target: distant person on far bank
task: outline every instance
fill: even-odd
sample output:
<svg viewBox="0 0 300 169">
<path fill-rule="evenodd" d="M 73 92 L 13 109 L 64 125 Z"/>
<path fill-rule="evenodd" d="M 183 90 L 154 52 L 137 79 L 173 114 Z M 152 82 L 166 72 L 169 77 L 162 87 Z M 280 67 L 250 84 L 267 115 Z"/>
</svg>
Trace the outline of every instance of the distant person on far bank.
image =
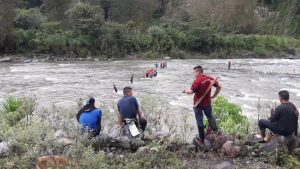
<svg viewBox="0 0 300 169">
<path fill-rule="evenodd" d="M 185 89 L 182 93 L 193 94 L 194 92 L 194 111 L 198 129 L 199 134 L 194 140 L 195 144 L 200 146 L 204 144 L 205 134 L 205 126 L 203 123 L 203 111 L 206 116 L 208 120 L 209 124 L 209 128 L 207 130 L 206 135 L 211 134 L 212 130 L 217 133 L 218 131 L 214 116 L 213 115 L 211 103 L 211 99 L 217 96 L 221 89 L 221 87 L 217 80 L 209 76 L 203 74 L 203 70 L 201 66 L 197 66 L 193 68 L 194 70 L 195 79 L 191 87 L 192 88 Z M 217 88 L 214 93 L 212 97 L 211 94 L 211 87 L 213 86 Z"/>
<path fill-rule="evenodd" d="M 117 107 L 119 112 L 118 117 L 118 123 L 119 127 L 122 127 L 124 123 L 125 125 L 126 123 L 126 119 L 128 119 L 133 120 L 138 127 L 144 131 L 146 131 L 145 130 L 147 123 L 147 122 L 140 110 L 139 105 L 136 98 L 133 96 L 133 92 L 131 87 L 126 87 L 123 89 L 123 93 L 124 95 L 118 102 Z"/>
<path fill-rule="evenodd" d="M 299 113 L 295 105 L 289 101 L 289 92 L 285 90 L 283 90 L 278 93 L 279 97 L 279 100 L 281 104 L 274 109 L 276 110 L 271 112 L 271 117 L 268 119 L 263 119 L 259 120 L 258 124 L 262 138 L 263 139 L 259 142 L 265 142 L 269 140 L 266 140 L 266 129 L 269 129 L 272 133 L 277 134 L 284 136 L 288 136 L 293 134 L 297 135 L 298 121 Z"/>
</svg>

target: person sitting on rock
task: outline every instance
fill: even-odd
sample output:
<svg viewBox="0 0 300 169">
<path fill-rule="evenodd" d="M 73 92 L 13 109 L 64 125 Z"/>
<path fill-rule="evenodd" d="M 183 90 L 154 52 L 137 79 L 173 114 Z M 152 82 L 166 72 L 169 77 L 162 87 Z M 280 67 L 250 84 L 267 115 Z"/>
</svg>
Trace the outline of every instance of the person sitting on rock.
<svg viewBox="0 0 300 169">
<path fill-rule="evenodd" d="M 258 124 L 262 138 L 263 139 L 259 142 L 264 142 L 268 140 L 264 140 L 266 136 L 265 131 L 267 127 L 272 133 L 282 135 L 286 137 L 293 134 L 297 135 L 298 121 L 299 112 L 293 103 L 289 102 L 289 95 L 288 91 L 284 90 L 283 90 L 279 92 L 279 98 L 281 105 L 277 106 L 274 112 L 269 119 L 270 120 L 264 119 L 259 120 Z"/>
<path fill-rule="evenodd" d="M 91 96 L 83 108 L 81 108 L 77 114 L 77 120 L 82 126 L 82 131 L 87 131 L 91 133 L 93 137 L 98 136 L 101 130 L 101 120 L 102 114 L 101 110 L 95 107 L 95 99 L 92 97 Z"/>
<path fill-rule="evenodd" d="M 135 124 L 139 127 L 140 127 L 144 132 L 147 124 L 147 122 L 145 118 L 144 119 L 139 107 L 138 103 L 136 99 L 133 95 L 132 88 L 130 87 L 126 87 L 123 89 L 123 93 L 124 95 L 118 102 L 117 107 L 119 112 L 118 117 L 118 123 L 119 127 L 122 127 L 123 124 L 127 124 L 126 123 L 125 119 L 130 119 L 134 120 Z"/>
</svg>

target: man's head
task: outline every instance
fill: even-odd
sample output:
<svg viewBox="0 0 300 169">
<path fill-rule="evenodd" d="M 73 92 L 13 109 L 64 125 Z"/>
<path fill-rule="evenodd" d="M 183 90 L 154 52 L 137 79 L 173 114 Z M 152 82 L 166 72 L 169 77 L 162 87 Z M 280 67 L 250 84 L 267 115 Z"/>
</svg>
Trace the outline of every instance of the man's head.
<svg viewBox="0 0 300 169">
<path fill-rule="evenodd" d="M 95 105 L 95 99 L 92 97 L 90 97 L 87 103 L 87 104 L 91 105 Z"/>
<path fill-rule="evenodd" d="M 289 101 L 289 95 L 288 91 L 284 90 L 281 91 L 277 94 L 279 95 L 279 99 L 281 103 L 285 101 Z"/>
<path fill-rule="evenodd" d="M 195 77 L 197 77 L 203 74 L 203 69 L 200 65 L 198 66 L 197 66 L 193 68 Z"/>
<path fill-rule="evenodd" d="M 125 96 L 133 96 L 132 88 L 130 87 L 125 87 L 123 90 L 124 97 Z"/>
</svg>

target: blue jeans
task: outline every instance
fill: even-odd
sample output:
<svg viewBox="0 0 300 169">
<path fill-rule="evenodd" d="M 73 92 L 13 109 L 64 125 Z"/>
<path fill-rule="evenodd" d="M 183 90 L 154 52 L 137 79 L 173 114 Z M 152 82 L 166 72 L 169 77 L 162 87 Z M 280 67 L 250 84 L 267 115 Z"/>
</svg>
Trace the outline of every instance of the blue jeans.
<svg viewBox="0 0 300 169">
<path fill-rule="evenodd" d="M 199 136 L 203 141 L 204 137 L 204 131 L 205 125 L 203 123 L 203 111 L 206 116 L 209 122 L 209 124 L 212 129 L 216 130 L 216 127 L 213 127 L 211 123 L 212 122 L 214 122 L 214 117 L 212 113 L 212 107 L 210 106 L 200 107 L 202 106 L 198 106 L 194 108 L 194 111 L 196 120 L 199 133 Z"/>
</svg>

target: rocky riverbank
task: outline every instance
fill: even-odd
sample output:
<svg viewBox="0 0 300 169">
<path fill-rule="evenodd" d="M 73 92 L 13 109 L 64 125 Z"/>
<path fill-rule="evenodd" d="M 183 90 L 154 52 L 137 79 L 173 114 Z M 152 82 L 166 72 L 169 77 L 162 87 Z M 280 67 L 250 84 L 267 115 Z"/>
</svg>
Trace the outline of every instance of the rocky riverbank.
<svg viewBox="0 0 300 169">
<path fill-rule="evenodd" d="M 0 55 L 0 63 L 8 62 L 19 63 L 23 63 L 46 62 L 63 62 L 86 61 L 101 61 L 124 60 L 146 60 L 150 58 L 145 58 L 142 54 L 140 55 L 128 55 L 124 58 L 110 58 L 98 56 L 79 57 L 73 56 L 60 55 L 42 54 L 29 54 L 21 55 L 23 54 L 17 55 L 8 55 L 2 54 L 4 55 Z M 298 54 L 293 55 L 284 53 L 271 53 L 264 56 L 258 55 L 253 52 L 245 51 L 238 51 L 233 54 L 225 55 L 224 55 L 220 53 L 214 53 L 210 55 L 207 55 L 201 54 L 197 52 L 186 52 L 184 56 L 181 58 L 174 58 L 177 59 L 236 59 L 263 58 L 277 58 L 296 59 L 300 59 L 300 55 Z M 168 56 L 163 56 L 165 57 L 159 57 L 155 59 L 163 59 L 168 60 L 172 58 Z"/>
</svg>

